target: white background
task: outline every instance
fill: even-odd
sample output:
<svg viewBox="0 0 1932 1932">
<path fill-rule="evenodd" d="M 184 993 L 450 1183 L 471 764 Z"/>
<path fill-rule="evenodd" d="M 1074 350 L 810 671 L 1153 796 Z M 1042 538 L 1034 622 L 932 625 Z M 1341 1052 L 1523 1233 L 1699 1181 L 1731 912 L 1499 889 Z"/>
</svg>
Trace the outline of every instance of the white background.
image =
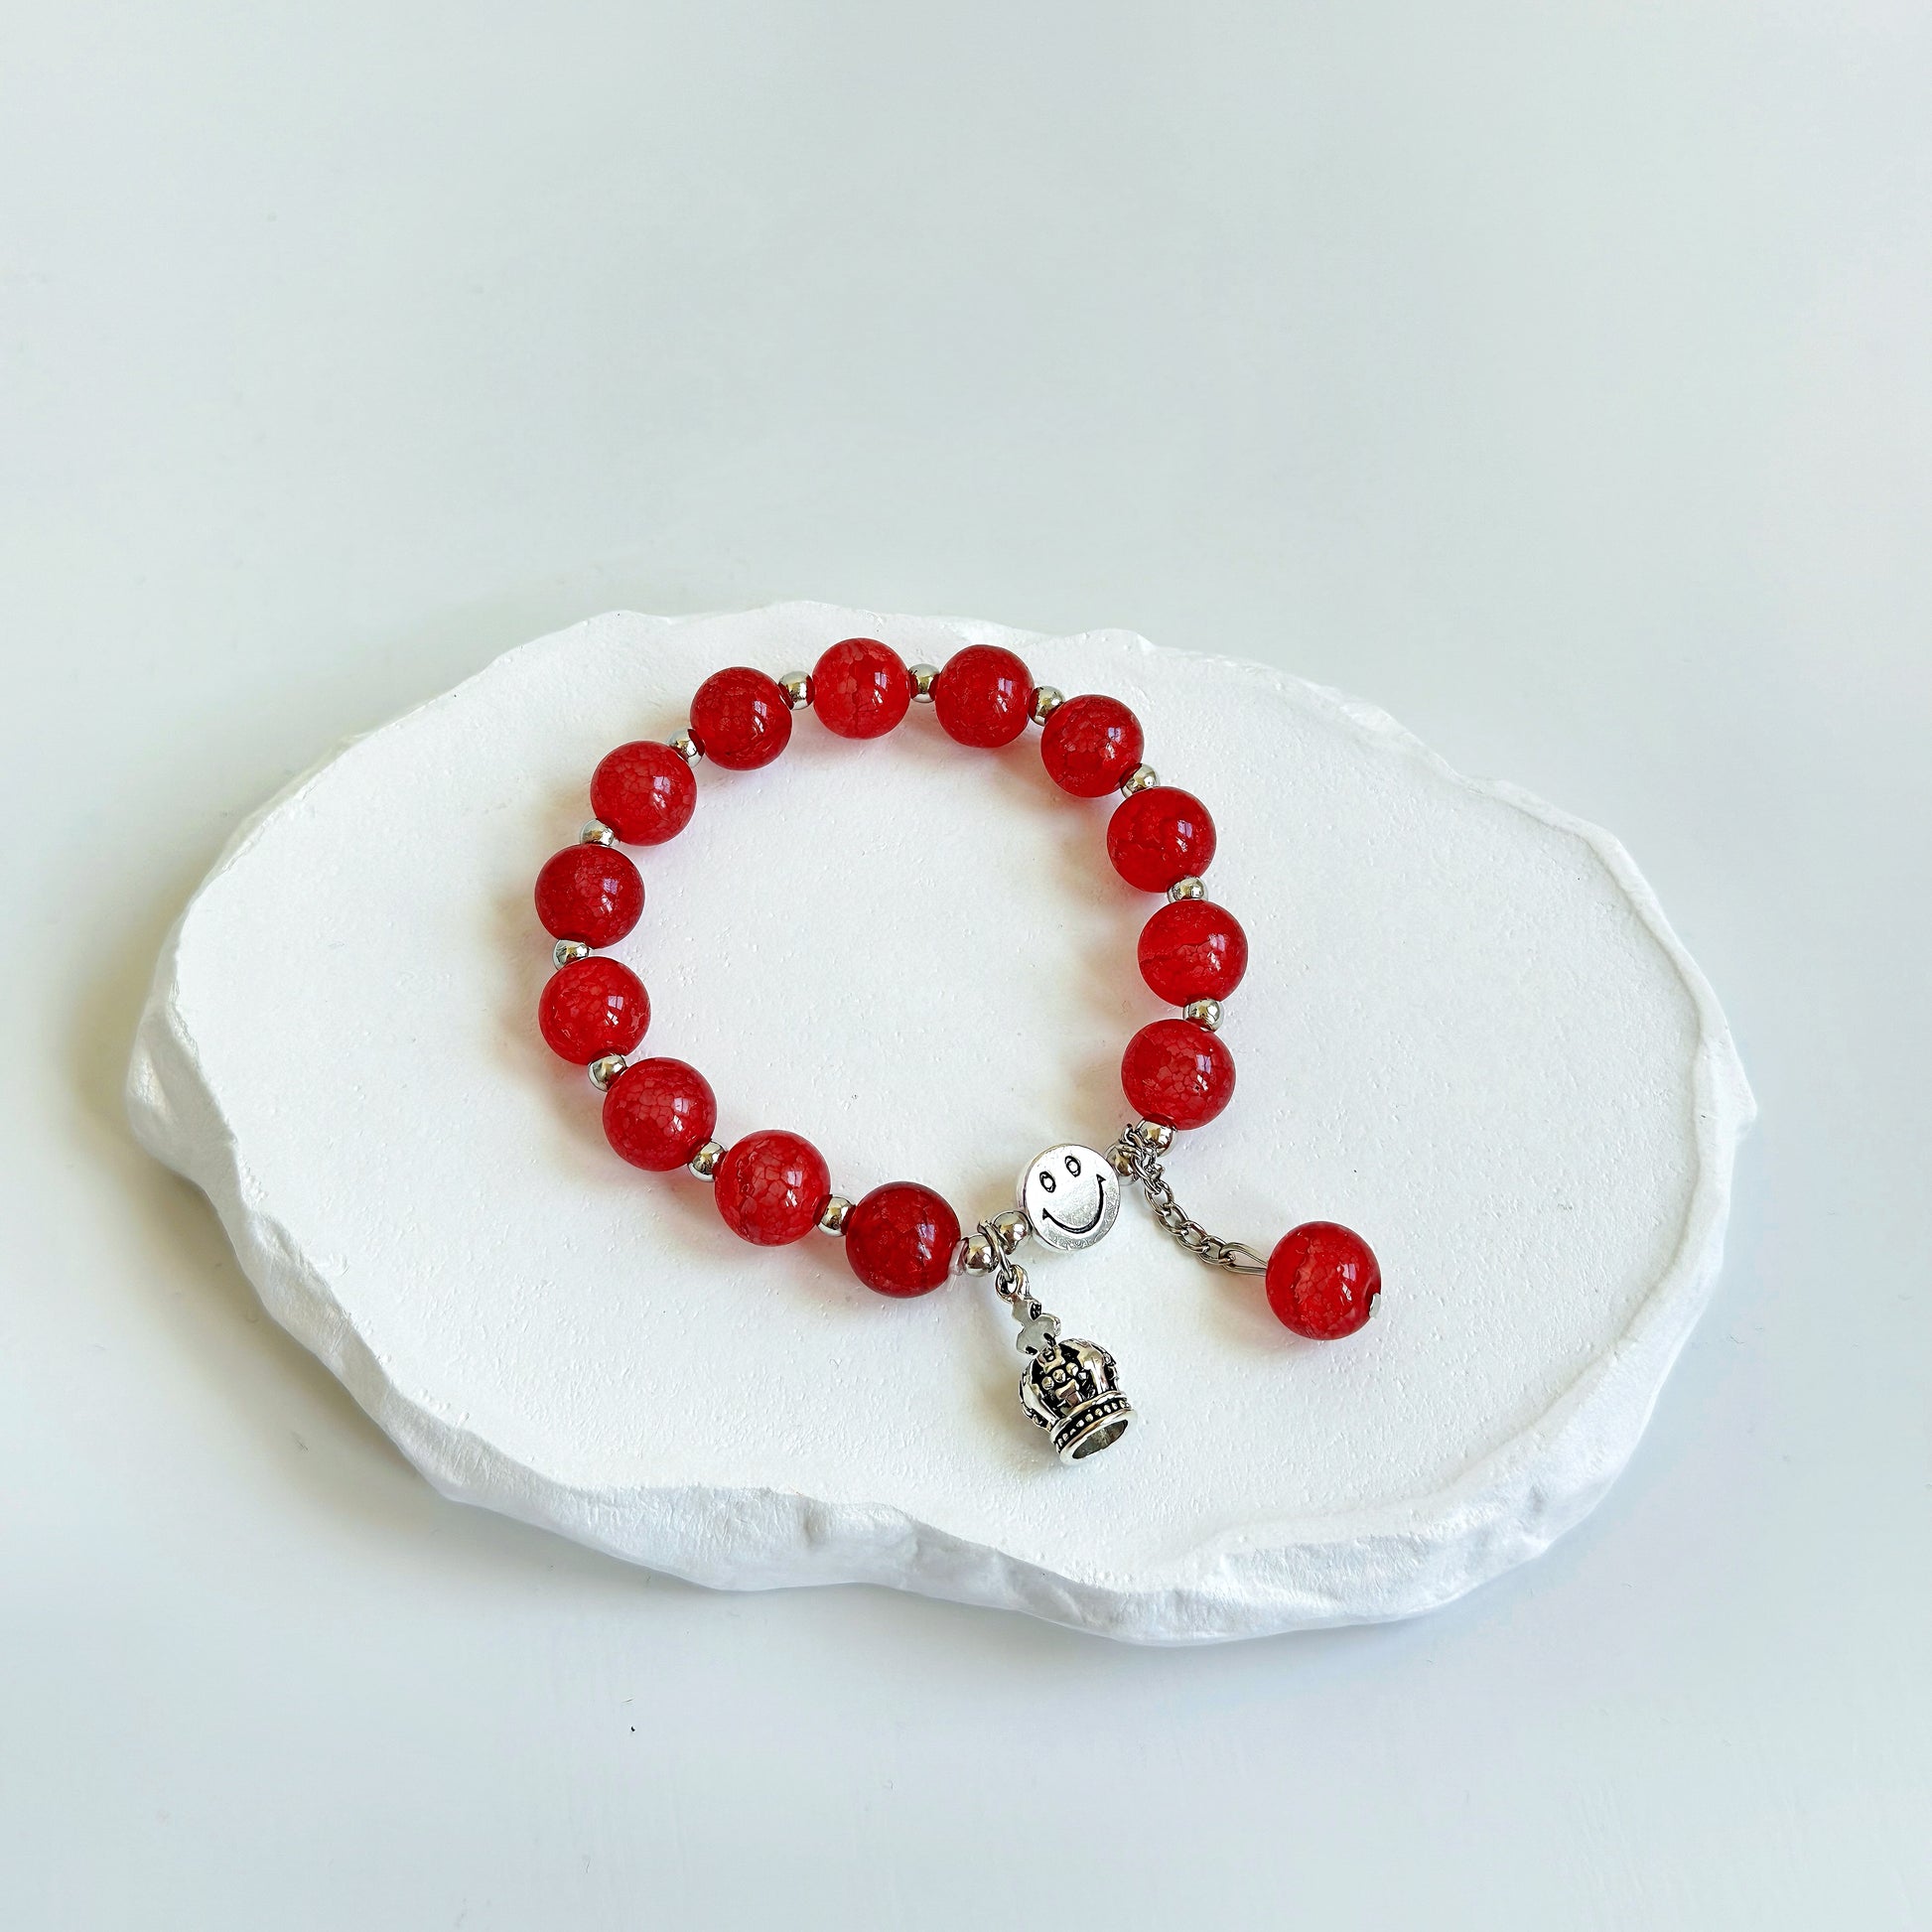
<svg viewBox="0 0 1932 1932">
<path fill-rule="evenodd" d="M 0 1110 L 0 1915 L 10 1927 L 1256 1926 L 1912 1927 L 1932 1922 L 1932 1313 L 1923 1259 L 1932 758 L 1932 21 L 1920 7 L 8 7 L 0 89 L 0 648 L 5 650 Z M 1507 774 L 1622 835 L 1727 1005 L 1764 1116 L 1744 1154 L 1728 1273 L 1621 1485 L 1546 1560 L 1422 1622 L 1187 1653 L 1141 1653 L 1019 1619 L 857 1589 L 727 1598 L 662 1581 L 434 1497 L 325 1374 L 261 1317 L 205 1205 L 130 1145 L 118 1096 L 133 1018 L 160 935 L 237 818 L 319 753 L 535 633 L 601 608 L 726 608 L 796 594 L 1062 629 L 1123 622 L 1168 643 L 1264 657 L 1377 700 L 1466 769 Z"/>
</svg>

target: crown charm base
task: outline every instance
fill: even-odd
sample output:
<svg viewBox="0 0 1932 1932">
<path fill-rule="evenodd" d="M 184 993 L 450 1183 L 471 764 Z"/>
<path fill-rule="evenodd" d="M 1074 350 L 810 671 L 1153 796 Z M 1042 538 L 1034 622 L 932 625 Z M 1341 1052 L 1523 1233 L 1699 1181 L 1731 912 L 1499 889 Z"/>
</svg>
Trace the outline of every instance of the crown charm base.
<svg viewBox="0 0 1932 1932">
<path fill-rule="evenodd" d="M 1084 1405 L 1052 1431 L 1050 1440 L 1055 1452 L 1061 1461 L 1069 1463 L 1080 1460 L 1112 1445 L 1123 1436 L 1133 1420 L 1133 1412 L 1126 1398 L 1115 1392 Z"/>
</svg>

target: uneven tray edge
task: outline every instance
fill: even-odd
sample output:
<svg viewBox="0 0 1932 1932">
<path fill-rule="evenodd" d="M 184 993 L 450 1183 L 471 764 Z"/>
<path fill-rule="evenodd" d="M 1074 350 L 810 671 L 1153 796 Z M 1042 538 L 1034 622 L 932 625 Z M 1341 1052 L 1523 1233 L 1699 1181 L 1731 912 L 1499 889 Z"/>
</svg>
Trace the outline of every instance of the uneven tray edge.
<svg viewBox="0 0 1932 1932">
<path fill-rule="evenodd" d="M 399 1390 L 321 1278 L 306 1270 L 239 1162 L 214 1095 L 178 1021 L 176 970 L 181 939 L 207 885 L 230 867 L 269 820 L 355 741 L 338 746 L 240 825 L 167 936 L 136 1034 L 126 1092 L 130 1123 L 143 1146 L 206 1192 L 269 1313 L 329 1367 L 438 1492 L 544 1527 L 623 1559 L 715 1587 L 758 1588 L 862 1582 L 1035 1615 L 1064 1625 L 1146 1644 L 1192 1644 L 1417 1614 L 1445 1603 L 1539 1553 L 1590 1511 L 1633 1452 L 1670 1369 L 1709 1298 L 1721 1264 L 1736 1145 L 1756 1108 L 1716 995 L 1671 928 L 1653 892 L 1614 837 L 1506 782 L 1467 778 L 1378 708 L 1261 665 L 1217 657 L 1225 669 L 1312 699 L 1358 736 L 1425 761 L 1449 782 L 1508 804 L 1587 844 L 1679 974 L 1699 1016 L 1696 1060 L 1698 1178 L 1678 1248 L 1619 1339 L 1517 1437 L 1434 1495 L 1373 1513 L 1263 1525 L 1211 1540 L 1170 1566 L 1174 1580 L 1137 1589 L 1062 1576 L 941 1531 L 898 1511 L 855 1509 L 794 1492 L 689 1486 L 602 1491 L 569 1488 L 520 1464 L 478 1436 L 432 1417 Z M 891 615 L 797 602 L 770 610 L 822 614 L 849 627 L 891 621 Z M 1055 640 L 975 621 L 941 620 L 978 639 L 1035 644 Z M 1199 657 L 1131 638 L 1147 655 Z M 461 684 L 401 716 L 449 702 Z M 550 644 L 544 636 L 503 655 Z M 645 619 L 667 627 L 694 620 Z"/>
</svg>

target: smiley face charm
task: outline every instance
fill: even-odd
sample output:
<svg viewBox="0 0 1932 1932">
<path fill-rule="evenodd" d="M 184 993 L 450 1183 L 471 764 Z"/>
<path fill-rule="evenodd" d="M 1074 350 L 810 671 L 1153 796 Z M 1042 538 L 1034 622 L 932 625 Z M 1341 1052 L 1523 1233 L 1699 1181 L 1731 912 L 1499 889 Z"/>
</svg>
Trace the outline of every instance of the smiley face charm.
<svg viewBox="0 0 1932 1932">
<path fill-rule="evenodd" d="M 1063 1252 L 1081 1251 L 1095 1245 L 1114 1225 L 1120 1206 L 1119 1178 L 1108 1158 L 1090 1148 L 1064 1144 L 1047 1150 L 1032 1162 L 1019 1182 L 1018 1200 L 1035 1238 L 1047 1249 Z"/>
</svg>

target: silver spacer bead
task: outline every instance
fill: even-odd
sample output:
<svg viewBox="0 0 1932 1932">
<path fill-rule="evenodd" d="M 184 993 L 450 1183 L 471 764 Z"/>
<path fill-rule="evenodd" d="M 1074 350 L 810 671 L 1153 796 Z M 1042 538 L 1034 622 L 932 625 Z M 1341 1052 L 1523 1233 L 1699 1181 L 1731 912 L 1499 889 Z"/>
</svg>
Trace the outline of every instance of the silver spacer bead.
<svg viewBox="0 0 1932 1932">
<path fill-rule="evenodd" d="M 1168 889 L 1167 897 L 1170 902 L 1201 899 L 1204 896 L 1204 884 L 1199 878 L 1190 876 L 1177 881 Z"/>
<path fill-rule="evenodd" d="M 590 1062 L 587 1071 L 592 1084 L 601 1092 L 606 1092 L 621 1073 L 625 1070 L 628 1063 L 624 1055 L 613 1054 L 600 1057 Z"/>
<path fill-rule="evenodd" d="M 802 672 L 791 672 L 782 677 L 779 682 L 790 710 L 798 711 L 811 705 L 813 697 L 813 682 L 810 674 Z"/>
<path fill-rule="evenodd" d="M 1004 1252 L 1009 1255 L 1033 1234 L 1032 1224 L 1024 1210 L 1010 1209 L 992 1217 L 991 1227 Z"/>
<path fill-rule="evenodd" d="M 1039 686 L 1033 690 L 1030 707 L 1030 717 L 1035 724 L 1043 726 L 1046 721 L 1064 701 L 1064 696 L 1058 689 L 1048 686 Z"/>
<path fill-rule="evenodd" d="M 1222 1020 L 1222 1007 L 1219 1001 L 1211 999 L 1201 999 L 1189 1003 L 1181 1009 L 1181 1017 L 1212 1033 L 1218 1031 Z"/>
<path fill-rule="evenodd" d="M 689 764 L 695 764 L 703 758 L 702 747 L 687 727 L 671 737 L 667 744 Z"/>
<path fill-rule="evenodd" d="M 723 1144 L 712 1140 L 704 1143 L 697 1151 L 688 1164 L 688 1171 L 697 1178 L 711 1180 L 714 1176 L 716 1169 L 727 1150 Z"/>
<path fill-rule="evenodd" d="M 1155 786 L 1160 782 L 1157 772 L 1149 764 L 1139 764 L 1122 779 L 1119 789 L 1123 796 L 1130 797 L 1143 790 Z"/>
<path fill-rule="evenodd" d="M 593 949 L 585 942 L 567 939 L 559 939 L 553 948 L 553 961 L 556 967 L 561 968 L 588 957 Z"/>
<path fill-rule="evenodd" d="M 972 1275 L 983 1275 L 992 1273 L 995 1266 L 995 1250 L 992 1241 L 984 1234 L 975 1231 L 960 1243 L 957 1265 L 962 1272 Z"/>
<path fill-rule="evenodd" d="M 608 847 L 616 846 L 617 841 L 615 831 L 601 820 L 593 819 L 584 824 L 580 832 L 580 842 Z"/>
<path fill-rule="evenodd" d="M 938 668 L 928 663 L 919 663 L 907 667 L 913 686 L 912 697 L 915 702 L 932 703 L 932 688 L 938 674 Z"/>
<path fill-rule="evenodd" d="M 1143 1119 L 1136 1123 L 1132 1131 L 1135 1137 L 1145 1146 L 1156 1152 L 1165 1152 L 1172 1146 L 1174 1130 L 1167 1124 Z"/>
<path fill-rule="evenodd" d="M 847 1198 L 834 1193 L 827 1201 L 818 1218 L 816 1225 L 820 1232 L 836 1237 L 844 1234 L 846 1220 L 854 1204 Z"/>
</svg>

